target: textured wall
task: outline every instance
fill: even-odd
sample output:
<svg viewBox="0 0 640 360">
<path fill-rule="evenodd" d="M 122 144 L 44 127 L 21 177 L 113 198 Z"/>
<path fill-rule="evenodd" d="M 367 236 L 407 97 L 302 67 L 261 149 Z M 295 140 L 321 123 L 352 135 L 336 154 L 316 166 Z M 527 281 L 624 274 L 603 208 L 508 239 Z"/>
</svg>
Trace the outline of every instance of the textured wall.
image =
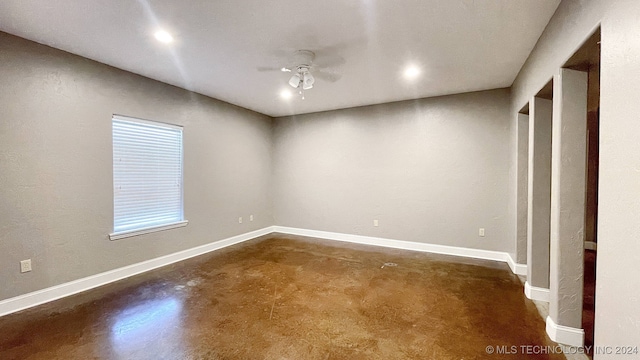
<svg viewBox="0 0 640 360">
<path fill-rule="evenodd" d="M 600 23 L 602 33 L 601 60 L 601 94 L 599 199 L 597 278 L 596 300 L 595 339 L 597 345 L 608 346 L 640 346 L 638 336 L 640 330 L 640 277 L 636 276 L 640 268 L 640 179 L 640 122 L 637 117 L 640 112 L 640 88 L 637 83 L 640 78 L 640 4 L 637 0 L 563 0 L 513 85 L 511 106 L 513 115 L 544 85 Z M 614 355 L 595 355 L 595 360 L 618 358 Z"/>
<path fill-rule="evenodd" d="M 554 89 L 552 137 L 552 172 L 550 226 L 550 292 L 549 315 L 556 324 L 576 328 L 582 328 L 584 265 L 584 242 L 586 173 L 587 103 L 587 73 L 569 69 L 563 69 L 554 76 Z"/>
<path fill-rule="evenodd" d="M 379 105 L 276 119 L 274 131 L 274 212 L 277 225 L 372 236 L 403 240 L 511 252 L 515 251 L 515 230 L 508 210 L 510 149 L 509 128 L 509 91 L 497 90 Z M 486 237 L 478 237 L 479 227 L 486 227 Z M 373 219 L 379 219 L 379 227 L 373 227 Z"/>
<path fill-rule="evenodd" d="M 6 34 L 0 32 L 0 185 L 0 300 L 207 243 L 241 233 L 272 225 L 271 200 L 271 119 L 252 112 Z M 187 227 L 114 241 L 107 239 L 113 225 L 111 117 L 114 113 L 184 125 L 184 174 L 185 217 L 190 222 Z M 33 272 L 19 274 L 19 260 L 33 259 Z M 255 215 L 255 221 L 238 224 L 237 217 Z"/>
<path fill-rule="evenodd" d="M 516 233 L 517 241 L 516 245 L 517 263 L 522 264 L 527 264 L 527 251 L 528 197 L 528 171 L 529 161 L 528 157 L 529 147 L 529 115 L 517 113 L 517 132 L 516 146 L 517 156 L 517 205 L 516 210 L 517 214 Z"/>
<path fill-rule="evenodd" d="M 551 174 L 552 117 L 553 105 L 551 100 L 534 97 L 530 103 L 528 154 L 529 163 L 528 170 L 527 247 L 527 281 L 531 286 L 545 289 L 549 289 L 549 245 Z"/>
</svg>

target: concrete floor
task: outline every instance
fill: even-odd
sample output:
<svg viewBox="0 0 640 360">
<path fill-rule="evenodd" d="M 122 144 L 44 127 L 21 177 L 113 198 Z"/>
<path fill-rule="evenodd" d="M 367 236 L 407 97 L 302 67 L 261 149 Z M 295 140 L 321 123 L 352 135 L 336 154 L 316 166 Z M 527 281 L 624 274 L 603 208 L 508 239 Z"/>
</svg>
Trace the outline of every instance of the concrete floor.
<svg viewBox="0 0 640 360">
<path fill-rule="evenodd" d="M 595 298 L 596 264 L 596 251 L 592 250 L 585 250 L 584 256 L 585 258 L 584 267 L 585 271 L 584 280 L 583 313 L 583 321 L 582 325 L 585 330 L 585 345 L 593 347 L 594 343 L 594 330 L 595 308 Z"/>
<path fill-rule="evenodd" d="M 518 278 L 502 263 L 388 249 L 282 235 L 271 235 L 127 279 L 35 308 L 0 318 L 0 359 L 423 359 L 564 359 L 563 355 L 523 354 L 520 346 L 555 345 L 546 336 L 543 322 L 533 303 L 525 298 Z M 508 352 L 517 347 L 518 354 L 487 354 L 487 346 L 507 346 Z"/>
</svg>

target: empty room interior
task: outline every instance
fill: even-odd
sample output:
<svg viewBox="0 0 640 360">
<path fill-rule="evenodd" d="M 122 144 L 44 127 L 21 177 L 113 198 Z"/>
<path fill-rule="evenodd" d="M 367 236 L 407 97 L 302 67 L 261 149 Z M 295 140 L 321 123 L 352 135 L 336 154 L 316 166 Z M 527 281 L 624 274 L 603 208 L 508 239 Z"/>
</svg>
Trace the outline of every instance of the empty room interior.
<svg viewBox="0 0 640 360">
<path fill-rule="evenodd" d="M 192 1 L 3 0 L 0 9 L 0 359 L 640 359 L 640 85 L 640 2 L 633 0 L 526 0 Z"/>
</svg>

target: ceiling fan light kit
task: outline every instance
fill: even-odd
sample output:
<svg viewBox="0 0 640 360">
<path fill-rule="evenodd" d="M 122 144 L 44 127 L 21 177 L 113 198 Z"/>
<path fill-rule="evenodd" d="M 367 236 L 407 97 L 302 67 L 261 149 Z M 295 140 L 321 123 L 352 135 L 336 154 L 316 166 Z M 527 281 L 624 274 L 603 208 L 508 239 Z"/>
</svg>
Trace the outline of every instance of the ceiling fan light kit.
<svg viewBox="0 0 640 360">
<path fill-rule="evenodd" d="M 307 67 L 297 67 L 296 72 L 289 80 L 288 84 L 294 88 L 298 88 L 301 87 L 305 90 L 312 89 L 315 79 Z"/>
<path fill-rule="evenodd" d="M 289 85 L 293 87 L 293 88 L 297 88 L 298 87 L 301 80 L 299 75 L 298 74 L 294 74 L 290 79 L 289 81 Z"/>
<path fill-rule="evenodd" d="M 303 85 L 303 89 L 307 90 L 312 88 L 315 81 L 315 79 L 310 72 L 306 71 L 303 75 L 303 81 L 302 79 Z"/>
</svg>

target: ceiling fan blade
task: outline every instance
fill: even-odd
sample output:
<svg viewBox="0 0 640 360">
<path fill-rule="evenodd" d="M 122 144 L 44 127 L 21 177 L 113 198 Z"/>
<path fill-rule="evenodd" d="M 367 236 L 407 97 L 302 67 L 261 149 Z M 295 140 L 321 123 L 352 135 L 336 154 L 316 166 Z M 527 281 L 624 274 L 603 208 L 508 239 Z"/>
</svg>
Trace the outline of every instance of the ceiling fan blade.
<svg viewBox="0 0 640 360">
<path fill-rule="evenodd" d="M 292 67 L 257 67 L 257 70 L 260 72 L 272 72 L 276 71 L 285 72 L 293 72 Z"/>
<path fill-rule="evenodd" d="M 365 36 L 358 36 L 360 37 L 351 38 L 335 43 L 323 47 L 318 51 L 325 52 L 336 53 L 340 53 L 350 49 L 352 50 L 365 48 L 369 42 L 369 39 Z"/>
<path fill-rule="evenodd" d="M 281 71 L 282 68 L 276 67 L 257 67 L 257 70 L 260 72 L 279 71 Z"/>
<path fill-rule="evenodd" d="M 314 71 L 313 74 L 316 78 L 326 81 L 331 82 L 335 82 L 339 80 L 342 76 L 343 75 L 333 72 L 329 72 L 320 70 L 318 71 Z"/>
<path fill-rule="evenodd" d="M 322 55 L 318 55 L 314 61 L 314 64 L 322 68 L 332 67 L 336 67 L 342 65 L 346 63 L 346 60 L 341 56 L 336 54 L 332 55 L 328 55 L 320 54 Z"/>
</svg>

